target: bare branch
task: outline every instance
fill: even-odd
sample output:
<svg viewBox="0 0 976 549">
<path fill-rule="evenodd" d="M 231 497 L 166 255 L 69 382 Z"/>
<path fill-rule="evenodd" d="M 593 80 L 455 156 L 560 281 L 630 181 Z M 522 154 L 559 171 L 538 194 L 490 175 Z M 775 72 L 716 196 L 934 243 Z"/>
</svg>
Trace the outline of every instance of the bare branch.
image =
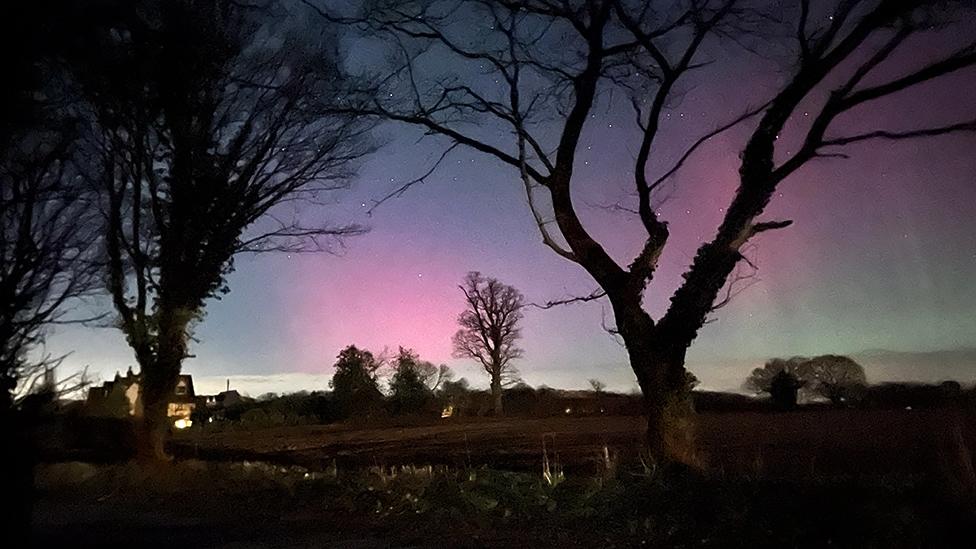
<svg viewBox="0 0 976 549">
<path fill-rule="evenodd" d="M 958 123 L 943 126 L 902 131 L 877 130 L 848 136 L 832 138 L 821 141 L 821 146 L 840 146 L 873 139 L 896 140 L 903 140 L 915 138 L 940 136 L 955 133 L 969 133 L 976 132 L 976 120 Z"/>
<path fill-rule="evenodd" d="M 760 113 L 768 107 L 770 103 L 769 101 L 745 112 L 729 122 L 705 134 L 695 141 L 679 158 L 669 169 L 656 179 L 649 185 L 649 189 L 653 191 L 677 172 L 694 152 L 712 138 L 730 129 Z"/>
<path fill-rule="evenodd" d="M 592 291 L 590 294 L 583 296 L 574 296 L 555 300 L 551 300 L 541 304 L 537 303 L 529 303 L 526 305 L 540 309 L 545 310 L 565 305 L 589 302 L 601 299 L 607 295 L 605 291 L 600 289 Z"/>
<path fill-rule="evenodd" d="M 454 149 L 455 150 L 459 143 L 454 143 L 447 148 L 443 152 L 427 171 L 423 174 L 402 184 L 392 191 L 379 199 L 373 201 L 372 205 L 366 212 L 368 216 L 372 216 L 375 210 L 389 200 L 402 196 L 406 192 L 415 185 L 422 184 L 426 182 L 430 176 L 434 174 L 439 167 Z"/>
</svg>

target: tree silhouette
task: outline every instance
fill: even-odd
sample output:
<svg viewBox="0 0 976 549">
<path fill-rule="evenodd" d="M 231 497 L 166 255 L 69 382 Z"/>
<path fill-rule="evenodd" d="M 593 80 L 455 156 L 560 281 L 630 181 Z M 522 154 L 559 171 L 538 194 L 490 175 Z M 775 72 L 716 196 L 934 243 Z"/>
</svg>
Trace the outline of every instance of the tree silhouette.
<svg viewBox="0 0 976 549">
<path fill-rule="evenodd" d="M 171 2 L 112 2 L 94 33 L 83 38 L 94 47 L 81 48 L 73 63 L 96 125 L 90 144 L 91 162 L 100 168 L 91 175 L 104 215 L 105 279 L 121 328 L 140 366 L 145 420 L 140 439 L 140 455 L 150 458 L 164 456 L 163 441 L 167 428 L 166 405 L 188 353 L 194 325 L 202 319 L 207 300 L 227 292 L 226 277 L 233 269 L 233 257 L 242 252 L 304 252 L 328 250 L 333 239 L 362 232 L 358 226 L 306 225 L 283 205 L 311 204 L 344 187 L 354 161 L 368 151 L 362 138 L 365 125 L 351 116 L 328 114 L 326 104 L 343 93 L 343 82 L 328 33 L 314 41 L 289 32 L 270 2 L 263 8 L 221 0 L 179 0 Z"/>
<path fill-rule="evenodd" d="M 446 364 L 436 365 L 428 361 L 418 360 L 415 365 L 418 374 L 422 382 L 430 391 L 435 392 L 445 383 L 450 382 L 454 377 L 454 373 Z"/>
<path fill-rule="evenodd" d="M 63 44 L 59 33 L 66 27 L 67 18 L 47 2 L 9 2 L 0 7 L 0 68 L 6 78 L 0 94 L 0 438 L 5 446 L 0 459 L 0 480 L 7 506 L 0 527 L 9 546 L 29 546 L 35 452 L 34 421 L 41 404 L 46 403 L 63 387 L 55 387 L 51 371 L 60 358 L 41 354 L 40 347 L 52 325 L 80 319 L 69 315 L 73 300 L 88 293 L 97 281 L 92 256 L 96 236 L 91 229 L 92 213 L 78 176 L 78 138 L 83 121 L 77 118 L 65 75 L 59 68 Z"/>
<path fill-rule="evenodd" d="M 394 66 L 375 71 L 384 75 L 350 111 L 416 126 L 444 141 L 445 156 L 461 146 L 495 159 L 520 177 L 544 245 L 589 273 L 609 302 L 644 399 L 650 454 L 666 461 L 694 455 L 693 422 L 670 419 L 692 414 L 685 378 L 685 354 L 709 315 L 736 293 L 729 286 L 748 246 L 760 234 L 789 226 L 793 221 L 761 218 L 779 184 L 813 159 L 846 157 L 844 146 L 876 140 L 898 140 L 976 130 L 976 120 L 952 120 L 944 124 L 893 130 L 870 127 L 847 134 L 839 133 L 832 122 L 842 116 L 976 64 L 976 45 L 957 26 L 972 17 L 972 8 L 964 3 L 900 0 L 839 0 L 832 2 L 749 3 L 730 0 L 656 3 L 633 0 L 581 0 L 561 2 L 546 0 L 377 0 L 355 14 L 336 15 L 320 7 L 319 13 L 373 39 L 386 39 Z M 740 151 L 738 187 L 713 237 L 701 244 L 664 314 L 654 318 L 641 306 L 670 236 L 669 222 L 656 212 L 673 177 L 712 136 L 752 120 L 749 135 Z M 607 105 L 609 91 L 630 101 L 636 125 L 629 141 L 609 143 L 611 147 L 630 146 L 636 153 L 631 177 L 636 204 L 619 207 L 633 214 L 644 233 L 644 243 L 627 262 L 618 262 L 586 227 L 572 198 L 584 133 L 598 108 Z M 682 88 L 715 77 L 708 71 L 724 66 L 706 52 L 721 49 L 726 58 L 787 50 L 778 81 L 769 95 L 752 105 L 741 105 L 741 116 L 715 121 L 713 128 L 652 176 L 663 125 Z M 933 42 L 929 62 L 910 70 L 891 60 L 917 40 Z M 787 154 L 779 137 L 788 130 L 801 145 Z M 394 190 L 391 197 L 426 179 L 430 172 Z"/>
<path fill-rule="evenodd" d="M 588 380 L 588 384 L 589 384 L 593 392 L 600 394 L 604 392 L 606 388 L 606 384 L 600 380 L 595 378 L 593 378 Z"/>
<path fill-rule="evenodd" d="M 380 364 L 370 351 L 357 349 L 353 344 L 340 351 L 335 364 L 335 372 L 330 382 L 330 386 L 333 391 L 333 398 L 341 416 L 346 417 L 356 414 L 368 414 L 377 410 L 381 405 L 383 396 L 378 387 L 377 374 Z"/>
<path fill-rule="evenodd" d="M 786 372 L 799 379 L 805 377 L 804 365 L 808 362 L 809 358 L 796 356 L 788 359 L 774 358 L 767 361 L 762 368 L 757 368 L 753 370 L 747 378 L 744 384 L 745 389 L 758 393 L 769 393 L 773 380 L 780 372 Z"/>
<path fill-rule="evenodd" d="M 478 272 L 469 272 L 460 288 L 466 299 L 466 308 L 458 317 L 460 329 L 453 335 L 454 355 L 459 358 L 471 358 L 477 360 L 489 375 L 492 404 L 492 414 L 503 415 L 502 386 L 518 381 L 518 373 L 512 361 L 522 357 L 523 351 L 516 344 L 521 335 L 518 324 L 521 320 L 524 301 L 522 294 L 515 288 L 504 284 L 493 278 L 485 277 Z"/>
<path fill-rule="evenodd" d="M 57 357 L 28 357 L 28 353 L 38 347 L 50 326 L 64 321 L 69 301 L 90 292 L 96 283 L 92 251 L 96 241 L 89 204 L 76 178 L 73 164 L 74 138 L 71 132 L 36 130 L 5 150 L 0 161 L 0 392 L 4 409 L 11 407 L 18 383 L 33 385 L 45 371 L 57 363 Z"/>
<path fill-rule="evenodd" d="M 864 386 L 867 382 L 865 373 L 862 366 L 849 357 L 836 355 L 823 355 L 812 358 L 805 366 L 809 380 L 812 384 L 812 390 L 836 404 L 844 402 L 851 394 L 852 389 Z"/>
<path fill-rule="evenodd" d="M 418 355 L 411 350 L 400 347 L 398 353 L 393 362 L 393 374 L 389 384 L 390 393 L 389 398 L 391 410 L 394 414 L 415 414 L 423 411 L 431 401 L 433 397 L 433 391 L 426 383 L 419 366 L 420 362 Z"/>
<path fill-rule="evenodd" d="M 781 372 L 785 372 L 800 382 L 806 393 L 818 394 L 837 404 L 843 402 L 851 393 L 852 389 L 866 384 L 866 378 L 863 368 L 853 360 L 848 357 L 836 355 L 823 355 L 812 358 L 794 357 L 787 359 L 775 358 L 767 361 L 763 368 L 757 368 L 753 370 L 744 385 L 746 389 L 759 393 L 770 393 L 773 382 Z"/>
<path fill-rule="evenodd" d="M 796 407 L 798 398 L 798 390 L 806 384 L 795 375 L 795 374 L 787 370 L 779 370 L 772 378 L 769 385 L 768 391 L 773 402 L 777 407 L 783 410 L 789 410 Z"/>
<path fill-rule="evenodd" d="M 835 404 L 839 404 L 849 397 L 853 389 L 864 386 L 867 382 L 863 367 L 849 357 L 836 355 L 823 355 L 810 358 L 796 356 L 788 359 L 776 358 L 770 360 L 761 368 L 754 369 L 745 382 L 745 388 L 756 393 L 769 393 L 774 378 L 781 372 L 786 372 L 802 382 L 804 391 L 808 394 L 817 394 L 828 399 Z"/>
<path fill-rule="evenodd" d="M 97 235 L 91 228 L 93 216 L 84 186 L 78 181 L 78 141 L 83 123 L 76 114 L 76 105 L 60 62 L 63 44 L 57 37 L 41 38 L 42 29 L 62 29 L 66 22 L 61 14 L 46 11 L 51 7 L 43 3 L 13 3 L 4 6 L 0 62 L 10 80 L 0 95 L 0 391 L 3 411 L 11 408 L 18 383 L 31 387 L 58 358 L 26 356 L 43 342 L 47 327 L 64 321 L 68 302 L 91 291 L 95 282 L 92 252 Z"/>
</svg>

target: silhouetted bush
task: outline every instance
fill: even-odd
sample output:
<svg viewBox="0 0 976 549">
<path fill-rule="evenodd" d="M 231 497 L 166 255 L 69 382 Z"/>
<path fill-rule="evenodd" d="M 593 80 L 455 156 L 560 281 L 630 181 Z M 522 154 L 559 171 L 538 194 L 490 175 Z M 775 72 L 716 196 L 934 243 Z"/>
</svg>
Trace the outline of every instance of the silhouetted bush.
<svg viewBox="0 0 976 549">
<path fill-rule="evenodd" d="M 456 381 L 448 380 L 442 383 L 436 394 L 437 402 L 443 410 L 448 408 L 451 417 L 477 416 L 480 404 L 486 397 L 484 393 L 470 388 L 468 382 L 464 377 Z"/>
<path fill-rule="evenodd" d="M 866 387 L 861 398 L 861 406 L 869 408 L 903 408 L 907 407 L 928 408 L 949 405 L 967 401 L 974 394 L 974 390 L 964 392 L 958 382 L 948 381 L 940 384 L 904 383 L 885 383 Z"/>
<path fill-rule="evenodd" d="M 524 382 L 520 382 L 512 387 L 504 390 L 502 395 L 503 407 L 507 415 L 514 416 L 534 416 L 541 415 L 539 407 L 540 403 L 539 396 L 533 388 Z"/>
<path fill-rule="evenodd" d="M 102 462 L 122 461 L 132 457 L 135 440 L 134 421 L 130 418 L 117 418 L 92 416 L 75 410 L 44 418 L 35 428 L 33 435 L 39 454 L 40 459 L 47 461 L 76 460 Z"/>
<path fill-rule="evenodd" d="M 725 412 L 748 411 L 764 411 L 769 409 L 769 401 L 765 399 L 761 399 L 741 394 L 733 393 L 709 391 L 693 391 L 691 395 L 696 411 L 701 412 Z"/>
<path fill-rule="evenodd" d="M 534 417 L 615 415 L 639 415 L 643 413 L 641 395 L 628 395 L 604 391 L 582 390 L 562 390 L 541 386 L 535 389 L 524 383 L 520 383 L 504 391 L 503 398 L 506 414 L 513 416 Z"/>
<path fill-rule="evenodd" d="M 226 408 L 212 409 L 199 405 L 192 416 L 193 424 L 198 427 L 211 426 L 220 430 L 229 424 L 247 428 L 307 424 L 324 424 L 340 420 L 341 416 L 331 394 L 319 391 L 313 392 L 300 391 L 281 395 L 273 394 L 262 395 L 259 399 L 245 399 Z M 209 418 L 215 419 L 213 425 Z"/>
</svg>

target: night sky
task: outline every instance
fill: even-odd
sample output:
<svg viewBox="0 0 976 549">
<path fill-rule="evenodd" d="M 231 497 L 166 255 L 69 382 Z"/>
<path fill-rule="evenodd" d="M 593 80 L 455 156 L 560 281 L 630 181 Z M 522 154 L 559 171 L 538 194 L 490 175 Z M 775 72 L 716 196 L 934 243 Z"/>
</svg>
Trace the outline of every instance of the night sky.
<svg viewBox="0 0 976 549">
<path fill-rule="evenodd" d="M 445 145 L 434 139 L 420 141 L 416 129 L 385 125 L 378 133 L 387 144 L 369 159 L 334 206 L 306 208 L 301 215 L 365 223 L 373 229 L 367 235 L 349 239 L 338 255 L 239 257 L 230 280 L 231 294 L 211 304 L 183 370 L 196 376 L 198 393 L 221 389 L 224 377 L 248 393 L 325 388 L 338 349 L 352 343 L 377 352 L 400 345 L 413 348 L 425 359 L 450 365 L 477 386 L 487 382 L 471 362 L 452 359 L 450 339 L 463 304 L 458 286 L 467 270 L 477 270 L 520 288 L 530 302 L 590 293 L 596 287 L 588 275 L 541 244 L 516 171 L 472 152 L 457 150 L 428 182 L 366 214 L 373 200 L 426 170 Z M 772 356 L 860 352 L 879 349 L 914 352 L 976 348 L 976 138 L 972 134 L 893 143 L 876 141 L 849 148 L 850 158 L 813 161 L 782 184 L 765 217 L 795 219 L 794 226 L 760 236 L 751 256 L 759 267 L 759 281 L 741 294 L 702 330 L 689 355 L 689 367 L 708 388 L 737 389 L 752 366 Z M 597 302 L 526 312 L 523 326 L 525 357 L 518 365 L 527 383 L 580 388 L 595 376 L 619 391 L 636 387 L 622 347 L 601 328 L 601 317 L 612 323 L 608 306 Z M 619 261 L 627 263 L 641 244 L 642 232 L 635 217 L 599 207 L 623 199 L 631 187 L 637 128 L 625 99 L 606 94 L 588 124 L 574 184 L 576 206 L 590 230 Z M 738 155 L 749 124 L 712 139 L 678 175 L 659 214 L 671 223 L 672 238 L 644 303 L 657 317 L 701 241 L 712 237 L 737 182 Z M 733 59 L 717 49 L 709 54 L 719 61 L 706 77 L 690 81 L 670 111 L 654 166 L 666 168 L 690 141 L 766 99 L 780 77 L 777 62 L 736 54 Z M 896 129 L 973 117 L 976 71 L 968 70 L 850 114 L 837 125 L 839 130 Z M 50 337 L 48 352 L 74 352 L 66 361 L 65 372 L 87 364 L 103 380 L 135 363 L 118 330 L 71 326 Z M 919 380 L 950 376 L 965 381 L 976 380 L 976 369 L 939 370 L 940 364 L 920 364 L 915 372 Z M 923 43 L 895 61 L 894 68 L 923 64 L 931 50 Z M 895 375 L 867 364 L 869 381 L 881 380 Z M 780 155 L 788 154 L 791 135 L 783 135 Z"/>
</svg>

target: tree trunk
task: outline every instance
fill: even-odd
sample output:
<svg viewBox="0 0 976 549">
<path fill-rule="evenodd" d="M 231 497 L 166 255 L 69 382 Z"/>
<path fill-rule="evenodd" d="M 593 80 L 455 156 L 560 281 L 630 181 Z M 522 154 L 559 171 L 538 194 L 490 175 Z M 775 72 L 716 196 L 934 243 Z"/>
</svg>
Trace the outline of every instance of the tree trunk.
<svg viewBox="0 0 976 549">
<path fill-rule="evenodd" d="M 169 460 L 165 449 L 165 443 L 169 428 L 168 416 L 168 395 L 173 391 L 163 392 L 150 389 L 152 382 L 147 383 L 144 369 L 142 390 L 143 412 L 141 419 L 137 424 L 136 451 L 137 458 L 146 462 L 156 462 Z M 174 381 L 172 386 L 176 386 Z"/>
<path fill-rule="evenodd" d="M 22 414 L 18 414 L 8 387 L 4 386 L 0 391 L 0 434 L 7 446 L 0 454 L 0 478 L 9 507 L 4 512 L 0 524 L 4 537 L 12 547 L 28 546 L 34 498 L 33 471 L 34 462 L 33 447 Z M 12 381 L 11 377 L 2 381 Z"/>
<path fill-rule="evenodd" d="M 499 373 L 493 373 L 491 380 L 492 415 L 500 418 L 503 414 L 502 391 L 501 377 Z"/>
<path fill-rule="evenodd" d="M 696 443 L 696 419 L 690 395 L 681 389 L 670 389 L 662 391 L 645 392 L 644 397 L 647 428 L 646 436 L 650 456 L 662 465 L 679 464 L 699 468 L 700 464 Z"/>
<path fill-rule="evenodd" d="M 653 322 L 640 305 L 639 301 L 635 300 L 614 308 L 619 332 L 627 349 L 631 366 L 637 377 L 644 401 L 644 411 L 647 422 L 646 443 L 650 457 L 659 465 L 681 464 L 696 468 L 700 467 L 695 438 L 696 421 L 684 364 L 686 346 L 670 341 L 663 341 Z"/>
<path fill-rule="evenodd" d="M 165 443 L 171 426 L 168 415 L 168 407 L 181 371 L 182 360 L 186 355 L 187 338 L 186 333 L 189 316 L 181 314 L 177 311 L 165 310 L 160 311 L 159 322 L 158 348 L 154 358 L 149 364 L 142 367 L 141 395 L 143 407 L 143 416 L 137 434 L 137 457 L 146 461 L 164 461 L 170 459 L 165 450 Z"/>
</svg>

